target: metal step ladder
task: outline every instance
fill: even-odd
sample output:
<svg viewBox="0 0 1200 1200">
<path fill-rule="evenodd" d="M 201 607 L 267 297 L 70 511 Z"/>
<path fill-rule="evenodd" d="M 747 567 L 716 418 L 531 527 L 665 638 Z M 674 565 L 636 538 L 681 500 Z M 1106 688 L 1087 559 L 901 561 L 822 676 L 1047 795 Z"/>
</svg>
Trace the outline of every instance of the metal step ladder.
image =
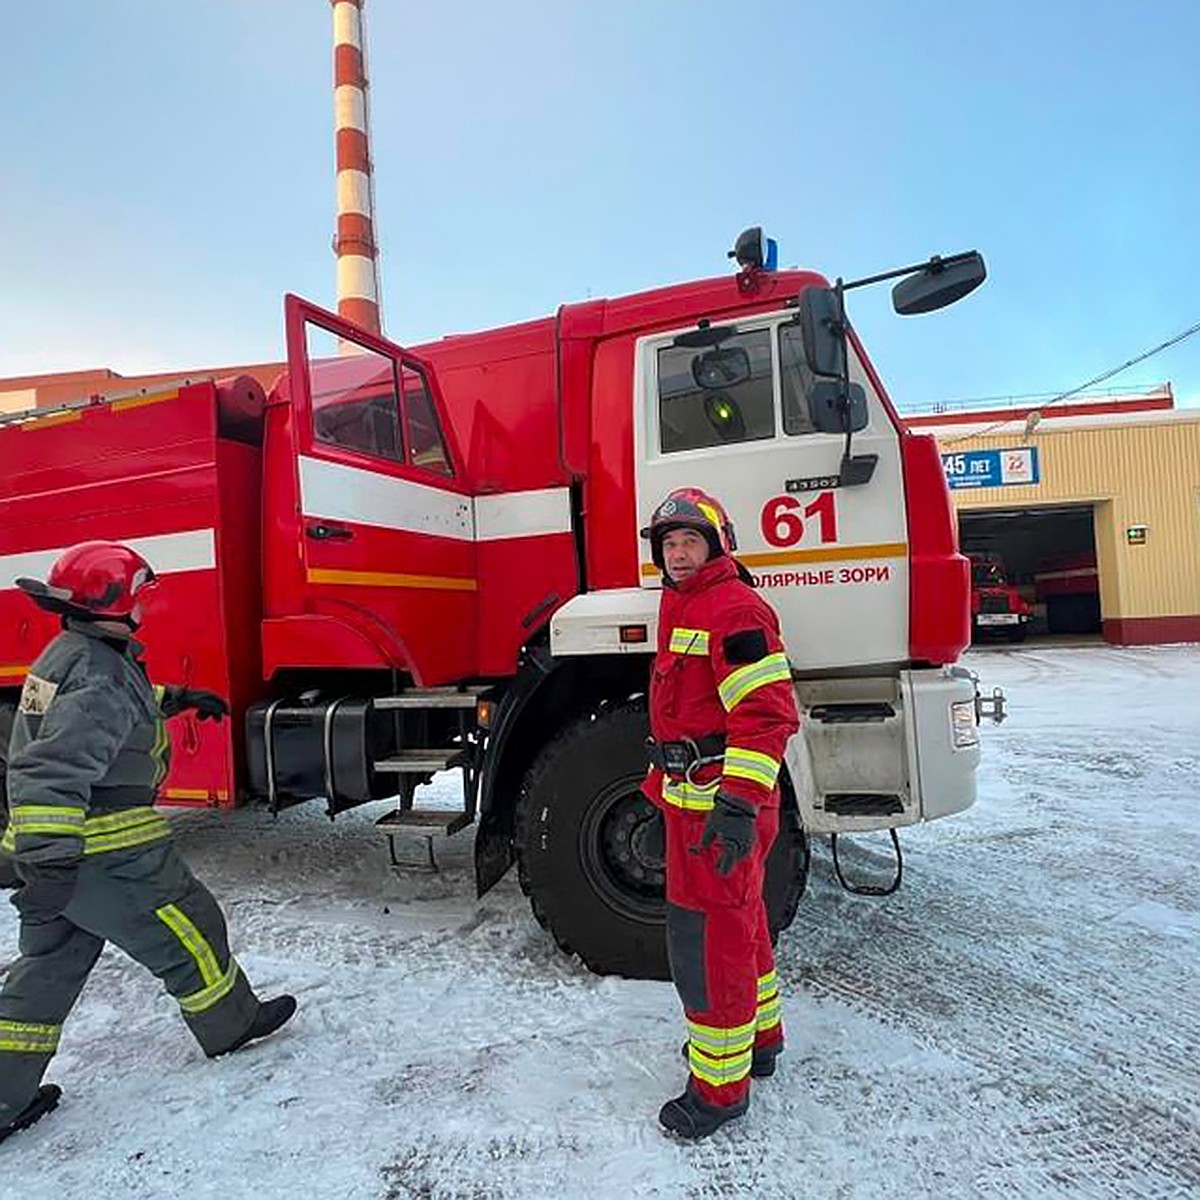
<svg viewBox="0 0 1200 1200">
<path fill-rule="evenodd" d="M 397 775 L 398 799 L 397 807 L 376 820 L 376 827 L 387 837 L 391 864 L 396 867 L 414 865 L 401 860 L 396 853 L 396 837 L 414 837 L 424 840 L 430 870 L 438 871 L 432 838 L 450 836 L 473 824 L 476 813 L 481 745 L 472 735 L 477 729 L 474 715 L 479 695 L 488 689 L 484 684 L 462 688 L 450 687 L 410 689 L 400 694 L 374 698 L 375 710 L 395 712 L 397 719 L 398 744 L 404 744 L 399 735 L 403 715 L 420 719 L 420 714 L 458 710 L 458 743 L 452 746 L 404 749 L 388 758 L 373 763 L 376 773 Z M 416 789 L 439 771 L 462 769 L 464 804 L 461 810 L 417 807 L 414 802 Z"/>
</svg>

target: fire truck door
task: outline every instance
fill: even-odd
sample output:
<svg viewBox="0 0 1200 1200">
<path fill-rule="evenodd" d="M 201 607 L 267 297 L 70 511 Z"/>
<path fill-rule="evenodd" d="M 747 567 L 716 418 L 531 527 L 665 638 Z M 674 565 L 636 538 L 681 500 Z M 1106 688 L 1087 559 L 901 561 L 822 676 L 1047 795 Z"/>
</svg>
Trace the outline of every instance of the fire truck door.
<svg viewBox="0 0 1200 1200">
<path fill-rule="evenodd" d="M 738 321 L 737 330 L 714 346 L 677 345 L 673 334 L 643 338 L 638 344 L 635 428 L 639 528 L 669 489 L 686 486 L 702 487 L 722 501 L 734 521 L 740 557 L 780 616 L 792 664 L 799 669 L 900 661 L 908 656 L 908 578 L 905 500 L 898 433 L 857 352 L 851 354 L 851 379 L 867 390 L 867 426 L 854 434 L 853 454 L 878 456 L 871 480 L 856 487 L 840 487 L 839 474 L 845 435 L 819 431 L 810 403 L 812 379 L 804 365 L 799 329 L 782 314 Z M 661 586 L 645 541 L 639 542 L 642 586 Z"/>
<path fill-rule="evenodd" d="M 469 676 L 474 667 L 477 586 L 472 503 L 461 481 L 461 464 L 449 433 L 432 369 L 396 345 L 368 334 L 297 298 L 287 298 L 288 347 L 298 475 L 306 611 L 337 619 L 374 647 L 382 664 L 410 672 L 425 687 Z"/>
</svg>

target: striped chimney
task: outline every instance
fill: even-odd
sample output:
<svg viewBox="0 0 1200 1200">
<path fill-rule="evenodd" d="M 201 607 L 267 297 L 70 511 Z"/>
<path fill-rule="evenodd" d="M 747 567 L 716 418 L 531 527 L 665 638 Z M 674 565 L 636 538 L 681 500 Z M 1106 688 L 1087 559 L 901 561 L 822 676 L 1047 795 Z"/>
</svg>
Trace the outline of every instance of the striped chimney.
<svg viewBox="0 0 1200 1200">
<path fill-rule="evenodd" d="M 336 256 L 338 315 L 378 335 L 381 331 L 377 261 L 378 253 L 374 230 L 374 191 L 369 150 L 367 85 L 362 18 L 363 0 L 332 0 L 334 35 L 334 99 L 336 155 L 337 222 L 333 246 Z M 343 344 L 342 349 L 353 350 L 354 346 Z"/>
</svg>

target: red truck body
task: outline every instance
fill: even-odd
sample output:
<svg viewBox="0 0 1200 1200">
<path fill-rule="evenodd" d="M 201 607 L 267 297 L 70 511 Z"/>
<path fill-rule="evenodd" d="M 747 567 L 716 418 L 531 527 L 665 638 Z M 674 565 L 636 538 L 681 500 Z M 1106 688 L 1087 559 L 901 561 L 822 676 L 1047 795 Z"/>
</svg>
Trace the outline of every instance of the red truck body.
<svg viewBox="0 0 1200 1200">
<path fill-rule="evenodd" d="M 638 584 L 637 548 L 625 532 L 636 523 L 630 384 L 635 336 L 703 313 L 714 319 L 770 307 L 821 279 L 804 272 L 764 275 L 759 293 L 747 298 L 730 277 L 627 297 L 563 307 L 555 318 L 445 340 L 402 352 L 295 298 L 287 306 L 289 366 L 266 398 L 249 378 L 209 382 L 42 415 L 0 427 L 0 553 L 15 574 L 43 575 L 56 551 L 91 537 L 151 543 L 167 566 L 146 607 L 147 663 L 154 679 L 212 688 L 230 697 L 237 718 L 283 672 L 381 668 L 406 673 L 420 687 L 512 676 L 522 646 L 582 584 L 595 591 Z M 445 436 L 452 476 L 401 461 L 384 467 L 384 478 L 430 486 L 462 499 L 577 488 L 588 534 L 580 547 L 570 525 L 532 537 L 467 540 L 365 525 L 346 542 L 305 547 L 296 459 L 322 452 L 305 417 L 313 409 L 303 323 L 313 318 L 380 354 L 423 368 Z M 938 478 L 933 438 L 904 434 L 911 489 L 928 491 L 910 504 L 911 658 L 928 662 L 952 662 L 965 643 L 962 569 Z M 201 725 L 189 719 L 173 724 L 174 754 L 163 802 L 207 805 L 235 803 L 242 780 L 235 725 Z M 14 587 L 0 588 L 0 686 L 14 688 L 57 626 Z M 344 390 L 365 373 L 356 358 L 318 362 L 311 373 L 318 386 Z M 356 593 L 365 580 L 378 585 L 367 608 Z M 338 461 L 353 464 L 364 457 L 340 448 Z"/>
<path fill-rule="evenodd" d="M 164 805 L 229 806 L 254 793 L 278 803 L 326 795 L 332 812 L 400 790 L 399 822 L 411 817 L 412 789 L 441 765 L 464 766 L 469 816 L 483 795 L 476 854 L 482 889 L 496 880 L 514 856 L 514 808 L 531 767 L 571 720 L 595 720 L 645 691 L 658 584 L 636 528 L 675 469 L 693 472 L 732 506 L 747 555 L 784 616 L 802 701 L 841 727 L 809 735 L 814 782 L 797 800 L 806 827 L 817 831 L 893 827 L 960 810 L 973 800 L 975 692 L 948 668 L 969 640 L 968 578 L 934 438 L 905 431 L 852 331 L 850 352 L 871 408 L 863 444 L 877 447 L 878 474 L 856 490 L 821 477 L 843 452 L 841 433 L 721 448 L 724 475 L 713 483 L 703 450 L 646 461 L 644 373 L 669 331 L 736 319 L 775 337 L 802 290 L 827 285 L 811 272 L 744 271 L 739 275 L 562 307 L 554 317 L 403 350 L 293 296 L 286 299 L 287 368 L 267 393 L 250 378 L 195 382 L 160 392 L 0 420 L 0 705 L 14 705 L 27 669 L 57 626 L 13 585 L 18 576 L 44 577 L 60 550 L 91 537 L 130 542 L 152 562 L 161 581 L 145 602 L 146 663 L 154 681 L 213 689 L 231 700 L 232 722 L 172 721 L 173 763 L 161 797 Z M 591 964 L 642 974 L 646 962 L 581 948 Z M 642 749 L 634 739 L 624 803 L 636 806 Z M 779 471 L 813 478 L 763 483 L 759 445 Z M 355 354 L 324 355 L 322 338 L 354 343 Z M 843 753 L 851 734 L 864 745 L 858 757 Z M 471 707 L 458 726 L 444 712 Z M 814 620 L 827 632 L 804 644 Z M 650 936 L 661 942 L 661 903 Z M 834 779 L 854 759 L 854 779 Z"/>
<path fill-rule="evenodd" d="M 1102 618 L 1100 600 L 1099 575 L 1095 554 L 1092 550 L 1058 555 L 1042 561 L 1034 575 L 1037 601 L 1045 607 L 1047 626 L 1051 633 L 1093 633 L 1100 630 Z"/>
</svg>

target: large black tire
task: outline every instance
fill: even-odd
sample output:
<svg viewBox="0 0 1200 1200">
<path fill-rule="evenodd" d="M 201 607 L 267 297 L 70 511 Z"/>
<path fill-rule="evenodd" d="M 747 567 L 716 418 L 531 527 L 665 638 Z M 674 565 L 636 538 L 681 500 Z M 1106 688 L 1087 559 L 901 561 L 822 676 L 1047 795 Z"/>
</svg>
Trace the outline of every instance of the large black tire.
<svg viewBox="0 0 1200 1200">
<path fill-rule="evenodd" d="M 661 817 L 638 790 L 646 771 L 645 744 L 649 720 L 643 708 L 624 704 L 575 721 L 541 752 L 526 775 L 517 809 L 516 846 L 520 881 L 537 918 L 565 952 L 577 954 L 594 973 L 668 980 L 662 862 L 644 851 L 646 829 Z M 808 866 L 808 847 L 789 790 L 785 789 L 780 833 L 768 861 L 764 892 L 773 936 L 791 924 L 804 889 Z"/>
</svg>

